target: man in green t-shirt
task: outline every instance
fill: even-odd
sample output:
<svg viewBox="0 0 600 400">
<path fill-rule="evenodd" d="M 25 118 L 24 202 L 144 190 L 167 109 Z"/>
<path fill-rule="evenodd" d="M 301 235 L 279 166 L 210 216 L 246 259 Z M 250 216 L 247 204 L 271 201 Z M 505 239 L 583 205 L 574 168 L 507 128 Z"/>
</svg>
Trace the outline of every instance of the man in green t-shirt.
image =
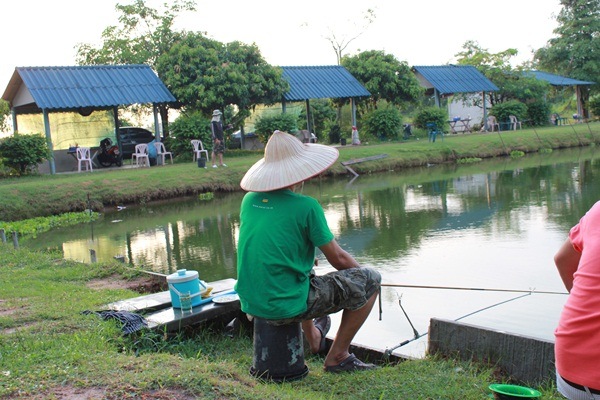
<svg viewBox="0 0 600 400">
<path fill-rule="evenodd" d="M 371 311 L 380 288 L 381 276 L 376 270 L 359 266 L 358 262 L 337 243 L 327 224 L 323 210 L 317 200 L 294 192 L 295 187 L 326 170 L 337 160 L 339 154 L 336 148 L 319 144 L 303 143 L 289 133 L 274 131 L 265 148 L 265 156 L 251 167 L 241 181 L 241 187 L 248 192 L 242 200 L 240 217 L 241 221 L 238 244 L 238 278 L 235 289 L 239 295 L 242 311 L 254 317 L 262 318 L 275 325 L 301 322 L 303 332 L 313 354 L 327 351 L 325 338 L 330 326 L 329 314 L 342 311 L 341 324 L 325 359 L 324 366 L 326 372 L 339 372 L 372 369 L 375 365 L 362 362 L 349 352 L 351 342 Z M 313 267 L 316 263 L 315 253 L 317 246 L 336 271 L 320 276 L 314 273 Z"/>
</svg>

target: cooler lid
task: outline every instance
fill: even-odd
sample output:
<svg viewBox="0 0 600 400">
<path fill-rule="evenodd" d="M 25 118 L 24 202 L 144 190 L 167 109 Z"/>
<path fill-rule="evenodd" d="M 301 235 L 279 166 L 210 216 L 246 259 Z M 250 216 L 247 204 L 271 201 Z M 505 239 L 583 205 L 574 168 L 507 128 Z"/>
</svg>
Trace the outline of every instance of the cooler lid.
<svg viewBox="0 0 600 400">
<path fill-rule="evenodd" d="M 170 283 L 176 283 L 187 282 L 193 280 L 198 279 L 199 275 L 197 271 L 189 271 L 185 269 L 181 269 L 176 272 L 167 276 L 167 282 Z"/>
</svg>

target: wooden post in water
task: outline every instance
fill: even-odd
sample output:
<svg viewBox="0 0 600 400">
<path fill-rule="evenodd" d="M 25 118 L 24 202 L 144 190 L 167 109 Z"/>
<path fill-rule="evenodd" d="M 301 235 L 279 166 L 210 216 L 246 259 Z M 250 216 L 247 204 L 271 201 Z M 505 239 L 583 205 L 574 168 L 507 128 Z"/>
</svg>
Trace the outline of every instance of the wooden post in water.
<svg viewBox="0 0 600 400">
<path fill-rule="evenodd" d="M 2 243 L 6 243 L 7 240 L 6 239 L 5 230 L 4 229 L 0 229 L 0 236 Z"/>
<path fill-rule="evenodd" d="M 96 253 L 94 249 L 90 249 L 91 262 L 94 263 L 96 263 L 97 262 Z"/>
<path fill-rule="evenodd" d="M 18 235 L 16 231 L 13 231 L 12 234 L 14 248 L 17 249 L 19 248 L 18 239 Z"/>
</svg>

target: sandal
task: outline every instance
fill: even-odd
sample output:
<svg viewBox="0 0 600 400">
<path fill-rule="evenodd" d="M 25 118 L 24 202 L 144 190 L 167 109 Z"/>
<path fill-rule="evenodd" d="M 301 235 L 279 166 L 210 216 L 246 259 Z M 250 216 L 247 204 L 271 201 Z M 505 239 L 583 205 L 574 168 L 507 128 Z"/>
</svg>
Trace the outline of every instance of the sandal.
<svg viewBox="0 0 600 400">
<path fill-rule="evenodd" d="M 328 349 L 326 338 L 326 334 L 327 334 L 331 326 L 331 319 L 327 314 L 327 316 L 314 319 L 313 321 L 314 325 L 319 331 L 321 334 L 321 340 L 320 344 L 319 349 L 316 354 L 326 353 Z"/>
<path fill-rule="evenodd" d="M 360 371 L 365 370 L 369 370 L 377 368 L 377 366 L 373 364 L 363 362 L 357 358 L 351 353 L 346 359 L 337 365 L 329 366 L 325 366 L 324 369 L 327 372 L 335 373 L 346 372 Z"/>
</svg>

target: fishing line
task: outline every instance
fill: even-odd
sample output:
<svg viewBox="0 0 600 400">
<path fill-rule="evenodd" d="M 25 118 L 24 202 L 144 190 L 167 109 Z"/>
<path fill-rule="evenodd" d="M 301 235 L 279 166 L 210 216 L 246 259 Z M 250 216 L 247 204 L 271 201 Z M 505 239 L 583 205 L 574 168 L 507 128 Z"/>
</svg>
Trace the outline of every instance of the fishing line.
<svg viewBox="0 0 600 400">
<path fill-rule="evenodd" d="M 90 195 L 88 192 L 87 197 L 88 203 L 88 207 L 90 218 L 91 236 L 92 243 L 94 240 L 93 219 L 93 215 L 90 197 Z"/>
<path fill-rule="evenodd" d="M 381 286 L 390 287 L 416 288 L 427 289 L 454 290 L 461 290 L 482 291 L 505 292 L 521 293 L 525 293 L 550 294 L 554 294 L 567 295 L 570 294 L 566 292 L 548 291 L 538 291 L 534 288 L 529 290 L 509 289 L 495 288 L 488 288 L 466 287 L 442 286 L 422 285 L 418 285 L 382 283 Z"/>
</svg>

